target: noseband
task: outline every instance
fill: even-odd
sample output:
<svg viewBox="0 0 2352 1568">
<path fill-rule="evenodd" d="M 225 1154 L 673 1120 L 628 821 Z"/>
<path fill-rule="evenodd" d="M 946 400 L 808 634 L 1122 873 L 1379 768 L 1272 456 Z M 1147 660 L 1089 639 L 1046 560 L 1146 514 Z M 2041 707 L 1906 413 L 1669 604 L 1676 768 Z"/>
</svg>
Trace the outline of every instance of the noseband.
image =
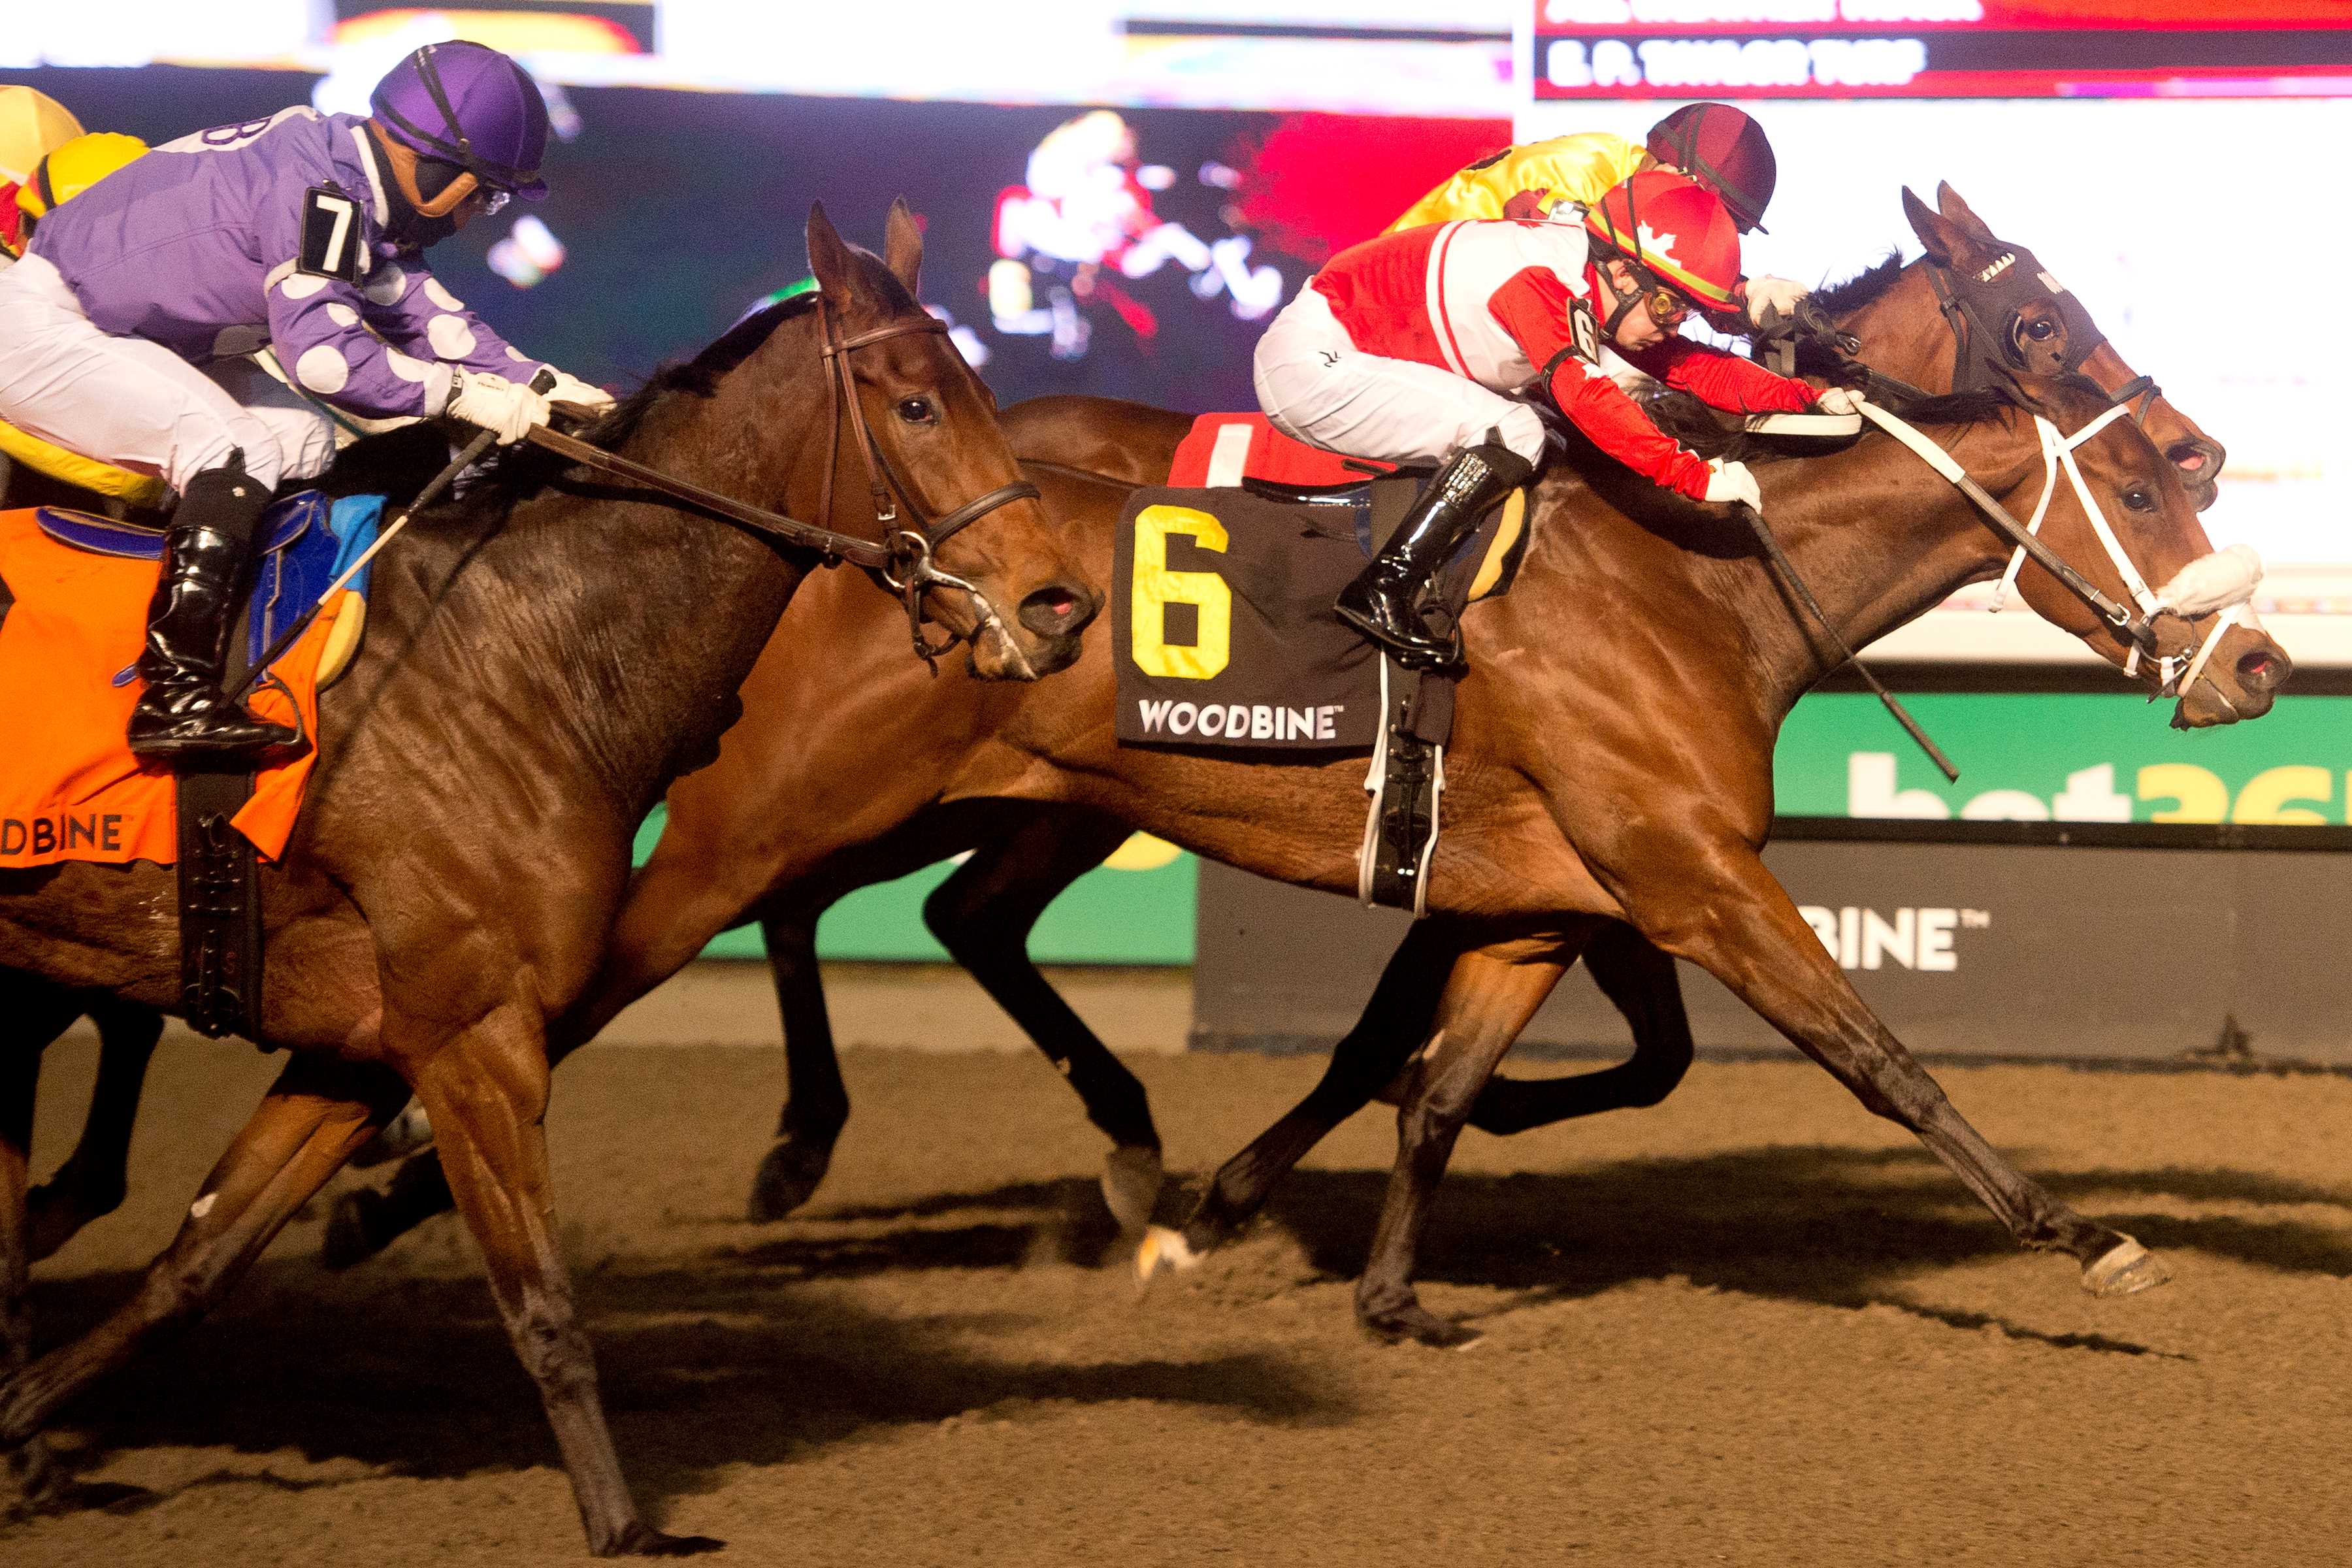
<svg viewBox="0 0 2352 1568">
<path fill-rule="evenodd" d="M 889 558 L 877 574 L 903 600 L 915 652 L 936 670 L 936 659 L 953 648 L 959 639 L 952 635 L 934 647 L 924 631 L 924 595 L 933 588 L 959 591 L 971 597 L 980 617 L 969 636 L 974 638 L 992 627 L 1002 629 L 1002 621 L 985 595 L 967 579 L 939 570 L 932 558 L 939 546 L 986 513 L 1016 500 L 1040 499 L 1036 486 L 1022 479 L 996 488 L 936 520 L 925 521 L 919 504 L 874 442 L 860 403 L 851 357 L 859 348 L 912 333 L 948 334 L 946 324 L 933 316 L 888 323 L 846 339 L 842 338 L 829 302 L 820 296 L 818 307 L 824 339 L 830 434 L 819 514 L 831 519 L 833 482 L 844 423 L 851 429 L 865 472 L 875 521 L 885 529 L 884 545 Z M 903 502 L 908 517 L 901 521 L 899 504 Z"/>
</svg>

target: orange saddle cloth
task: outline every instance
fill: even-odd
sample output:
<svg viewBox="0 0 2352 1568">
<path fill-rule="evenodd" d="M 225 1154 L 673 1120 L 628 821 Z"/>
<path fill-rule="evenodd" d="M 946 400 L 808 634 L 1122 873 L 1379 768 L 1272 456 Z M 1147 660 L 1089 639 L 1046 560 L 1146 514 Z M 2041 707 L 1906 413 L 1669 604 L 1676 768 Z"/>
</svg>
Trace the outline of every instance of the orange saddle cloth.
<svg viewBox="0 0 2352 1568">
<path fill-rule="evenodd" d="M 177 859 L 176 780 L 168 766 L 134 758 L 125 745 L 125 726 L 142 688 L 131 668 L 142 646 L 146 610 L 160 572 L 156 560 L 68 545 L 44 531 L 41 509 L 0 511 L 0 870 L 72 861 L 174 863 Z M 265 687 L 249 702 L 254 712 L 290 726 L 298 708 L 303 733 L 316 735 L 318 682 L 323 651 L 351 637 L 336 637 L 338 621 L 364 615 L 358 596 L 346 589 L 274 668 L 291 696 Z M 316 750 L 310 747 L 257 774 L 254 795 L 232 822 L 266 859 L 281 856 L 296 818 Z M 110 527 L 69 512 L 64 518 Z"/>
</svg>

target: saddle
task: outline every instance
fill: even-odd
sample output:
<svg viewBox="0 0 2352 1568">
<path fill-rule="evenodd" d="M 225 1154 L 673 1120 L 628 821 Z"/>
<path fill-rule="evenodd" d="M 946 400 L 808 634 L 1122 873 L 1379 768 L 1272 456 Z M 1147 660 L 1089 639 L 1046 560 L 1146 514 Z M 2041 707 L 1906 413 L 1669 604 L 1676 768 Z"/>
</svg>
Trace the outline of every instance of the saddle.
<svg viewBox="0 0 2352 1568">
<path fill-rule="evenodd" d="M 1360 899 L 1426 912 L 1426 870 L 1436 842 L 1455 679 L 1409 670 L 1391 660 L 1330 612 L 1333 599 L 1393 531 L 1430 476 L 1341 457 L 1285 437 L 1260 415 L 1203 416 L 1176 451 L 1169 483 L 1131 496 L 1116 543 L 1112 601 L 1119 742 L 1257 763 L 1328 762 L 1333 755 L 1369 752 L 1370 809 L 1359 856 Z M 1522 491 L 1496 505 L 1438 577 L 1428 613 L 1433 631 L 1449 634 L 1468 604 L 1507 591 L 1528 543 L 1528 499 Z"/>
<path fill-rule="evenodd" d="M 144 607 L 163 544 L 160 531 L 58 508 L 0 514 L 0 689 L 9 689 L 21 744 L 0 771 L 0 868 L 79 860 L 121 863 L 142 858 L 177 866 L 183 955 L 182 999 L 190 1025 L 204 1034 L 256 1033 L 262 960 L 257 854 L 277 857 L 290 833 L 315 750 L 257 772 L 189 763 L 175 774 L 130 756 L 121 735 L 132 702 Z M 376 532 L 382 497 L 327 498 L 310 490 L 278 500 L 261 521 L 261 558 L 237 622 L 224 678 L 233 687 Z M 364 573 L 275 668 L 254 696 L 256 709 L 311 733 L 316 725 L 316 692 L 339 675 L 356 652 L 365 623 Z"/>
</svg>

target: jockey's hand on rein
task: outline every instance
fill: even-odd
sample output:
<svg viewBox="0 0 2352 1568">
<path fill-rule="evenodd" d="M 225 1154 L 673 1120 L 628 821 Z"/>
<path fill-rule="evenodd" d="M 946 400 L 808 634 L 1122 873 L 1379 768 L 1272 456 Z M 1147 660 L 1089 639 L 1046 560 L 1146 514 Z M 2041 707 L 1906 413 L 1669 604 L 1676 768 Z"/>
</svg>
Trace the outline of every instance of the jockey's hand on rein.
<svg viewBox="0 0 2352 1568">
<path fill-rule="evenodd" d="M 494 434 L 499 446 L 512 445 L 523 439 L 532 426 L 547 425 L 551 416 L 550 399 L 544 393 L 492 374 L 459 369 L 456 388 L 446 405 L 446 413 Z"/>
<path fill-rule="evenodd" d="M 1708 479 L 1704 499 L 1709 504 L 1746 503 L 1760 514 L 1763 509 L 1760 490 L 1749 469 L 1743 463 L 1716 459 L 1709 463 L 1712 472 Z"/>
<path fill-rule="evenodd" d="M 611 412 L 615 405 L 615 399 L 602 387 L 583 381 L 557 368 L 553 374 L 553 384 L 547 392 L 549 402 L 577 411 L 582 417 L 593 420 Z"/>
</svg>

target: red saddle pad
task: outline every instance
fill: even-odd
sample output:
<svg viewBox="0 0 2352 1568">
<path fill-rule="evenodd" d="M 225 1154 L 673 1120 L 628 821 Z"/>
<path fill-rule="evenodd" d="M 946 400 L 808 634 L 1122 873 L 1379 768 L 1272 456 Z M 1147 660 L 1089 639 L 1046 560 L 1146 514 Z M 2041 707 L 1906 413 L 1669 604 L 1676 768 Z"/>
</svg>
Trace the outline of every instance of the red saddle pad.
<svg viewBox="0 0 2352 1568">
<path fill-rule="evenodd" d="M 1350 458 L 1297 440 L 1275 429 L 1263 413 L 1220 413 L 1199 416 L 1175 454 L 1167 483 L 1171 489 L 1232 488 L 1244 478 L 1306 489 L 1351 485 L 1392 471 L 1392 466 Z"/>
</svg>

